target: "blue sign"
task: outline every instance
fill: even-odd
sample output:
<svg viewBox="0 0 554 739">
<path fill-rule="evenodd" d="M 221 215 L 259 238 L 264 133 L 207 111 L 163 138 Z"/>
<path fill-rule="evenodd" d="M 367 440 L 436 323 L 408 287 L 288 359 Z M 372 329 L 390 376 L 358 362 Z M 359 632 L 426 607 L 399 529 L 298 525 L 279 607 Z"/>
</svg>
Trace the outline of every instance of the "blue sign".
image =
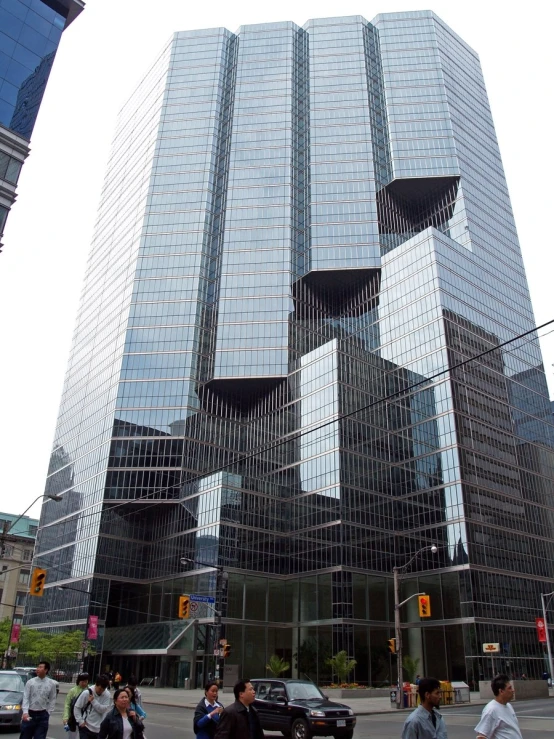
<svg viewBox="0 0 554 739">
<path fill-rule="evenodd" d="M 190 598 L 190 602 L 202 603 L 206 603 L 211 605 L 215 605 L 215 597 L 192 594 L 191 593 Z"/>
</svg>

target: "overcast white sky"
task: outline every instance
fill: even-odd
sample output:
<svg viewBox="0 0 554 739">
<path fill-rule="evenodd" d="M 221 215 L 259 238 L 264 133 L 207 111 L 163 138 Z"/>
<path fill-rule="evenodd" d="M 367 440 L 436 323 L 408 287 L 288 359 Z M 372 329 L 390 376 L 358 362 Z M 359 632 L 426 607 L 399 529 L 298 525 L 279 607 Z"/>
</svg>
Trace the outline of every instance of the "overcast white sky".
<svg viewBox="0 0 554 739">
<path fill-rule="evenodd" d="M 32 139 L 32 152 L 20 177 L 18 200 L 10 215 L 4 237 L 4 253 L 0 255 L 0 510 L 20 514 L 43 490 L 85 266 L 117 112 L 173 31 L 223 26 L 234 32 L 240 24 L 292 20 L 302 26 L 309 18 L 360 14 L 370 21 L 377 13 L 431 8 L 480 54 L 529 280 L 538 325 L 554 317 L 554 283 L 551 228 L 553 155 L 552 144 L 553 3 L 532 0 L 524 4 L 507 2 L 438 0 L 374 0 L 370 3 L 351 0 L 283 0 L 271 5 L 247 0 L 193 2 L 180 0 L 88 0 L 86 9 L 63 36 Z M 554 332 L 541 340 L 552 398 L 554 394 Z M 29 512 L 39 516 L 39 502 Z"/>
</svg>

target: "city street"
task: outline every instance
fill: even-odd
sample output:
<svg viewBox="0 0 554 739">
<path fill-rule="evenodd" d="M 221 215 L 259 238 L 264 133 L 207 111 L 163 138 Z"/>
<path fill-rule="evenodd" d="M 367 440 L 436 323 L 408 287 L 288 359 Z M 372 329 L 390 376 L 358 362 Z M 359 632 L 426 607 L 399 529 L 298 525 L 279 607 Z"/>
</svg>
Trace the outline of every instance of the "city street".
<svg viewBox="0 0 554 739">
<path fill-rule="evenodd" d="M 145 724 L 148 739 L 168 739 L 175 737 L 181 739 L 194 739 L 192 724 L 193 711 L 186 708 L 148 704 L 144 707 L 148 715 Z M 554 729 L 554 699 L 543 699 L 528 701 L 514 702 L 514 707 L 518 716 L 524 739 L 551 739 Z M 377 714 L 358 716 L 355 739 L 370 739 L 374 737 L 381 739 L 398 739 L 408 711 L 396 713 Z M 444 709 L 444 713 L 449 739 L 470 739 L 474 736 L 473 731 L 482 709 L 482 705 L 467 705 Z M 67 739 L 61 723 L 63 695 L 59 695 L 56 711 L 51 718 L 48 739 Z M 266 733 L 267 739 L 282 739 L 282 735 Z M 230 702 L 231 696 L 225 696 L 225 703 Z"/>
</svg>

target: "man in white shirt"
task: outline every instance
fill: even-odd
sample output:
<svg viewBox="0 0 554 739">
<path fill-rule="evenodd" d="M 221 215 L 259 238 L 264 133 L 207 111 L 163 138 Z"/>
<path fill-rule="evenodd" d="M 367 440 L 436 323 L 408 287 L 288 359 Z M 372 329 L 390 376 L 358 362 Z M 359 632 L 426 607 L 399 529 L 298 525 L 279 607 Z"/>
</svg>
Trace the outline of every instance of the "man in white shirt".
<svg viewBox="0 0 554 739">
<path fill-rule="evenodd" d="M 78 698 L 74 706 L 74 716 L 78 726 L 80 739 L 96 739 L 100 729 L 100 725 L 107 713 L 113 706 L 109 690 L 109 677 L 102 675 L 96 678 L 94 688 L 90 688 L 83 691 Z"/>
<path fill-rule="evenodd" d="M 21 739 L 46 739 L 49 723 L 49 716 L 54 709 L 56 701 L 56 683 L 48 677 L 50 666 L 49 662 L 40 662 L 36 669 L 37 676 L 32 678 L 25 684 L 22 708 Z"/>
<path fill-rule="evenodd" d="M 491 682 L 491 687 L 495 698 L 485 706 L 482 712 L 481 718 L 475 729 L 477 733 L 477 739 L 523 739 L 514 709 L 510 704 L 514 697 L 514 690 L 509 677 L 504 674 L 499 674 Z"/>
</svg>

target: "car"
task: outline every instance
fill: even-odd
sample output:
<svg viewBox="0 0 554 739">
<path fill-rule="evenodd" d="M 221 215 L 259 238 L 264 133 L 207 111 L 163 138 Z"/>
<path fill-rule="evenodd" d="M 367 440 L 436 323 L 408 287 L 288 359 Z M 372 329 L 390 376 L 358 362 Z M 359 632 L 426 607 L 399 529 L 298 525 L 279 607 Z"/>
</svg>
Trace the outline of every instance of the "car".
<svg viewBox="0 0 554 739">
<path fill-rule="evenodd" d="M 0 670 L 0 727 L 12 727 L 20 730 L 22 712 L 22 704 L 25 680 L 14 670 Z"/>
<path fill-rule="evenodd" d="M 356 720 L 353 710 L 347 705 L 330 701 L 315 684 L 307 680 L 270 678 L 268 679 L 252 679 L 251 682 L 256 692 L 254 706 L 258 712 L 262 728 L 269 731 L 281 731 L 285 737 L 290 736 L 294 739 L 309 739 L 313 736 L 332 736 L 338 739 L 352 739 Z"/>
</svg>

